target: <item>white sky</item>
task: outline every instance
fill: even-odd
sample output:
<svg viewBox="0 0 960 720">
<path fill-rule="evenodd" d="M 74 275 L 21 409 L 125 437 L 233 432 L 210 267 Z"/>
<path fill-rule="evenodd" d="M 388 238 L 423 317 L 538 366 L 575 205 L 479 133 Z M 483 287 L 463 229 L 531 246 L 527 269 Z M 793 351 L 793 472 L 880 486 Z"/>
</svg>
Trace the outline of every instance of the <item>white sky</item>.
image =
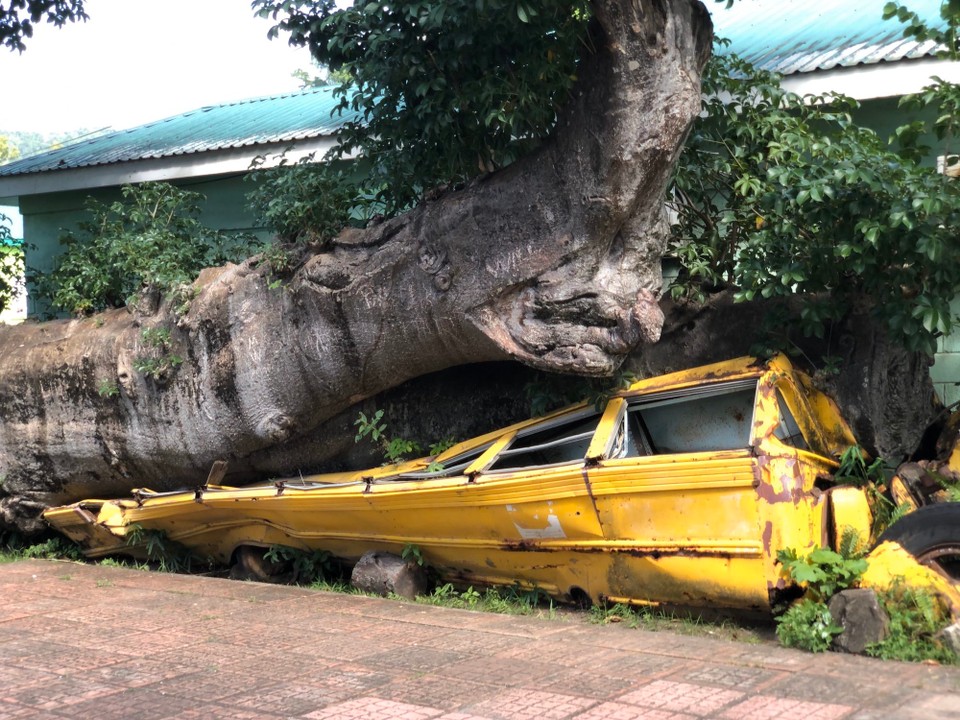
<svg viewBox="0 0 960 720">
<path fill-rule="evenodd" d="M 272 41 L 265 37 L 273 22 L 253 16 L 249 0 L 87 0 L 86 10 L 91 20 L 59 28 L 45 24 L 38 26 L 22 55 L 0 47 L 0 131 L 68 132 L 78 129 L 127 128 L 207 105 L 295 90 L 300 84 L 290 76 L 295 69 L 311 69 L 309 52 L 304 48 L 291 48 L 283 35 Z"/>
</svg>

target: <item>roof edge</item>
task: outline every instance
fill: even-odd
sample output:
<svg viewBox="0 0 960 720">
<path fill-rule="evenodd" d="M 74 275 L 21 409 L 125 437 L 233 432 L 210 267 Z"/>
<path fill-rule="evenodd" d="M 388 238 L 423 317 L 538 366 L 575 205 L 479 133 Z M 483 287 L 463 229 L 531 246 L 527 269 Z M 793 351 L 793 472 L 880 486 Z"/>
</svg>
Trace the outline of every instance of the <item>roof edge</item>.
<svg viewBox="0 0 960 720">
<path fill-rule="evenodd" d="M 266 160 L 258 167 L 271 167 L 280 164 L 279 155 L 285 152 L 284 158 L 287 163 L 294 163 L 311 154 L 321 157 L 337 144 L 329 135 L 303 140 L 267 143 L 156 158 L 126 161 L 58 170 L 46 170 L 0 178 L 0 203 L 12 200 L 17 205 L 20 197 L 50 193 L 99 188 L 144 182 L 177 180 L 208 176 L 248 172 L 255 157 L 264 156 Z"/>
</svg>

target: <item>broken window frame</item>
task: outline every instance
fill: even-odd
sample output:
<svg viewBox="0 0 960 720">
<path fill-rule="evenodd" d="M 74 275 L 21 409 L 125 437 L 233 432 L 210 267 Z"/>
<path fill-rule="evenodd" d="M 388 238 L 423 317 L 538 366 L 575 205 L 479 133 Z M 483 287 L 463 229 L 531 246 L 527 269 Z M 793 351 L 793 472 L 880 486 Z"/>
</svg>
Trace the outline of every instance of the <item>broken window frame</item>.
<svg viewBox="0 0 960 720">
<path fill-rule="evenodd" d="M 503 447 L 497 451 L 485 465 L 483 472 L 490 475 L 523 472 L 528 470 L 570 466 L 585 463 L 589 451 L 601 428 L 601 423 L 604 413 L 590 406 L 540 422 L 517 431 Z M 538 452 L 585 440 L 589 439 L 582 457 L 551 463 L 533 464 L 499 468 L 494 466 L 501 460 L 527 453 Z M 516 447 L 517 443 L 532 435 L 580 422 L 595 417 L 596 422 L 590 430 L 527 447 Z"/>
<path fill-rule="evenodd" d="M 753 431 L 757 409 L 757 394 L 759 390 L 759 378 L 748 378 L 721 383 L 703 384 L 681 389 L 658 392 L 626 398 L 627 406 L 623 420 L 627 440 L 624 454 L 612 459 L 635 460 L 639 458 L 657 456 L 685 455 L 703 453 L 749 451 L 754 442 Z M 744 445 L 736 447 L 671 451 L 661 451 L 657 448 L 654 437 L 647 426 L 647 420 L 642 413 L 643 408 L 650 409 L 689 402 L 700 398 L 726 395 L 753 389 L 753 399 L 750 406 L 750 416 L 747 427 L 747 441 Z M 639 450 L 638 454 L 630 454 L 631 444 Z"/>
<path fill-rule="evenodd" d="M 386 479 L 393 480 L 423 480 L 461 476 L 495 444 L 491 441 L 465 451 L 449 459 L 444 463 L 442 469 L 431 471 L 427 470 L 401 473 L 396 476 Z"/>
<path fill-rule="evenodd" d="M 775 387 L 775 393 L 779 417 L 778 421 L 772 432 L 773 437 L 782 444 L 797 450 L 819 454 L 812 451 L 809 442 L 795 416 L 788 404 L 781 387 Z"/>
</svg>

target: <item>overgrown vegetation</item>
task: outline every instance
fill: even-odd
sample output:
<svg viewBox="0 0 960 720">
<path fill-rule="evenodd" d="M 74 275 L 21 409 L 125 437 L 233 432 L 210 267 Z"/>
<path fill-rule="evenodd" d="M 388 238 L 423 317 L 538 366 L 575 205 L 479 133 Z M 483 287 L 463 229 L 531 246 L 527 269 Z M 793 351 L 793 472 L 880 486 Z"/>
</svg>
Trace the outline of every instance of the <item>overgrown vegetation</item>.
<svg viewBox="0 0 960 720">
<path fill-rule="evenodd" d="M 355 152 L 372 160 L 369 175 L 361 184 L 361 194 L 382 205 L 385 215 L 402 211 L 435 186 L 459 182 L 506 165 L 534 146 L 550 131 L 576 77 L 576 65 L 580 47 L 587 42 L 588 3 L 584 0 L 453 0 L 441 3 L 423 1 L 391 3 L 380 0 L 340 9 L 331 1 L 287 0 L 254 0 L 253 6 L 260 16 L 278 21 L 270 34 L 288 33 L 290 44 L 308 47 L 316 61 L 339 75 L 340 108 L 359 112 L 358 120 L 346 122 L 332 157 L 345 157 Z M 496 43 L 477 40 L 496 37 Z"/>
<path fill-rule="evenodd" d="M 808 598 L 803 598 L 789 608 L 784 614 L 777 618 L 777 637 L 784 646 L 797 648 L 813 652 L 824 652 L 829 650 L 834 638 L 842 632 L 842 628 L 834 624 L 832 616 L 826 603 Z"/>
<path fill-rule="evenodd" d="M 842 544 L 849 552 L 839 553 L 819 548 L 803 558 L 791 550 L 779 553 L 778 557 L 788 577 L 806 589 L 806 595 L 777 618 L 777 637 L 783 645 L 820 653 L 829 650 L 835 637 L 844 630 L 834 622 L 826 602 L 836 593 L 857 585 L 869 562 L 862 556 L 855 541 L 845 539 Z M 957 664 L 960 659 L 942 640 L 942 630 L 953 621 L 950 613 L 941 601 L 926 591 L 901 585 L 877 594 L 889 621 L 889 633 L 885 640 L 867 647 L 867 653 L 876 657 L 906 661 L 934 661 L 946 664 Z"/>
<path fill-rule="evenodd" d="M 121 188 L 123 199 L 108 205 L 91 200 L 89 207 L 92 220 L 81 224 L 79 232 L 69 232 L 60 239 L 65 249 L 50 273 L 31 271 L 37 297 L 57 309 L 76 315 L 85 315 L 112 307 L 121 307 L 145 290 L 171 291 L 194 280 L 200 269 L 246 258 L 259 248 L 259 243 L 249 236 L 229 236 L 205 227 L 200 220 L 200 206 L 203 196 L 165 183 L 144 183 Z"/>
<path fill-rule="evenodd" d="M 330 553 L 320 550 L 307 550 L 280 545 L 272 545 L 264 555 L 264 559 L 275 564 L 290 567 L 290 582 L 297 584 L 317 584 L 333 578 L 338 571 L 338 567 Z"/>
<path fill-rule="evenodd" d="M 668 631 L 688 635 L 706 635 L 717 636 L 748 643 L 759 643 L 766 634 L 762 629 L 752 627 L 726 619 L 706 619 L 701 615 L 677 612 L 669 609 L 652 606 L 633 606 L 621 603 L 593 605 L 589 611 L 589 620 L 595 624 L 622 624 L 631 628 L 652 631 Z"/>
<path fill-rule="evenodd" d="M 355 180 L 336 166 L 316 163 L 314 155 L 310 155 L 291 165 L 283 159 L 274 167 L 262 168 L 263 159 L 259 158 L 255 170 L 246 177 L 254 183 L 254 189 L 247 194 L 247 201 L 256 214 L 259 223 L 276 233 L 278 241 L 282 243 L 300 242 L 316 247 L 323 247 L 342 229 L 349 224 L 362 200 L 358 201 L 359 194 Z"/>
<path fill-rule="evenodd" d="M 8 224 L 10 219 L 0 212 L 0 312 L 9 307 L 14 299 L 24 290 L 23 274 L 24 270 L 24 255 L 22 243 L 12 237 L 11 229 Z"/>
<path fill-rule="evenodd" d="M 385 461 L 389 463 L 396 463 L 423 454 L 423 448 L 416 441 L 401 437 L 390 437 L 386 434 L 387 426 L 382 409 L 376 409 L 369 417 L 363 411 L 359 412 L 354 424 L 357 428 L 354 442 L 359 443 L 365 439 L 371 441 L 382 451 Z M 429 456 L 436 456 L 453 446 L 456 442 L 450 438 L 446 438 L 429 445 L 428 452 Z M 431 462 L 426 469 L 430 472 L 442 470 L 443 466 L 439 463 Z"/>
<path fill-rule="evenodd" d="M 794 549 L 781 550 L 777 557 L 788 577 L 806 590 L 809 596 L 816 601 L 825 602 L 835 594 L 856 585 L 867 566 L 867 561 L 860 555 L 846 556 L 826 548 L 819 548 L 804 556 L 799 556 Z"/>
<path fill-rule="evenodd" d="M 83 560 L 82 550 L 77 544 L 62 536 L 49 537 L 35 542 L 29 541 L 18 534 L 13 532 L 7 533 L 0 532 L 0 563 L 33 558 L 46 559 Z"/>
<path fill-rule="evenodd" d="M 889 634 L 886 639 L 867 648 L 867 653 L 878 658 L 918 662 L 933 661 L 945 664 L 957 664 L 960 660 L 943 641 L 941 632 L 951 621 L 949 614 L 938 600 L 925 591 L 902 586 L 880 595 L 881 602 L 889 617 Z"/>
<path fill-rule="evenodd" d="M 798 295 L 805 299 L 798 326 L 805 336 L 823 337 L 827 327 L 865 297 L 893 335 L 910 349 L 933 353 L 938 335 L 949 333 L 954 323 L 949 305 L 960 288 L 960 248 L 953 234 L 960 217 L 960 185 L 920 163 L 930 151 L 916 142 L 926 128 L 916 122 L 897 131 L 896 146 L 851 120 L 857 101 L 838 95 L 802 97 L 782 89 L 779 75 L 759 70 L 735 55 L 716 53 L 703 77 L 703 110 L 683 150 L 676 173 L 672 204 L 678 218 L 673 227 L 673 251 L 684 267 L 671 292 L 676 296 L 700 297 L 721 287 L 734 286 L 739 301 Z M 942 82 L 906 103 L 940 105 L 954 118 L 957 87 Z M 771 349 L 786 348 L 790 326 L 780 324 Z M 952 120 L 940 118 L 935 129 L 946 138 L 952 132 Z"/>
<path fill-rule="evenodd" d="M 842 628 L 835 624 L 827 605 L 830 598 L 836 593 L 855 586 L 867 568 L 867 561 L 863 558 L 856 538 L 845 539 L 840 545 L 848 551 L 844 554 L 825 548 L 819 548 L 802 557 L 793 548 L 778 552 L 778 560 L 783 566 L 784 575 L 806 591 L 806 596 L 792 605 L 777 619 L 777 637 L 783 645 L 807 650 L 813 652 L 823 652 L 829 649 L 834 637 L 842 632 Z"/>
<path fill-rule="evenodd" d="M 215 565 L 211 558 L 199 558 L 187 547 L 172 540 L 162 530 L 147 529 L 135 524 L 130 526 L 126 541 L 127 546 L 133 550 L 142 552 L 146 560 L 164 572 L 179 572 L 188 573 L 212 569 Z"/>
<path fill-rule="evenodd" d="M 486 612 L 519 615 L 541 615 L 545 613 L 550 616 L 554 615 L 554 605 L 548 595 L 538 588 L 523 588 L 518 585 L 501 588 L 487 588 L 479 591 L 471 586 L 458 591 L 452 583 L 445 583 L 436 587 L 431 594 L 417 597 L 417 602 L 430 605 L 474 610 Z"/>
<path fill-rule="evenodd" d="M 137 356 L 133 362 L 134 369 L 146 376 L 156 380 L 163 380 L 176 370 L 183 362 L 183 358 L 178 354 L 171 352 L 171 336 L 169 328 L 159 327 L 144 328 L 141 332 L 141 338 L 148 350 L 148 354 Z M 112 393 L 108 387 L 106 391 L 99 394 L 110 396 L 117 393 Z"/>
<path fill-rule="evenodd" d="M 833 479 L 840 485 L 851 485 L 865 490 L 873 518 L 870 537 L 877 538 L 891 525 L 901 518 L 911 508 L 907 505 L 897 506 L 891 498 L 887 489 L 887 467 L 882 457 L 870 460 L 866 452 L 856 444 L 846 449 L 841 456 L 838 469 Z"/>
</svg>

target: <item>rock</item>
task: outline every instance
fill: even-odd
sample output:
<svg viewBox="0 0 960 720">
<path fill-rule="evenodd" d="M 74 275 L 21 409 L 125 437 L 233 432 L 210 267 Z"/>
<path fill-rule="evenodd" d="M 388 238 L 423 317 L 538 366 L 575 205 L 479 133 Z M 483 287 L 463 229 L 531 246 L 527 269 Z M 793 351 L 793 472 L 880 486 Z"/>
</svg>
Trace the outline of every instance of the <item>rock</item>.
<svg viewBox="0 0 960 720">
<path fill-rule="evenodd" d="M 354 568 L 351 577 L 351 584 L 359 590 L 385 596 L 393 593 L 411 600 L 427 591 L 428 581 L 426 570 L 415 563 L 406 561 L 395 555 L 383 552 L 372 551 L 364 554 Z"/>
<path fill-rule="evenodd" d="M 861 588 L 845 590 L 833 596 L 828 603 L 829 610 L 835 624 L 843 628 L 843 632 L 833 639 L 833 648 L 840 651 L 862 655 L 867 645 L 881 641 L 886 638 L 888 633 L 889 619 L 879 602 L 875 591 L 871 589 Z"/>
<path fill-rule="evenodd" d="M 290 567 L 290 563 L 266 558 L 267 548 L 243 545 L 236 550 L 236 563 L 230 569 L 230 578 L 237 580 L 246 580 L 269 583 L 286 584 L 294 581 L 294 574 Z"/>
<path fill-rule="evenodd" d="M 954 654 L 960 656 L 960 621 L 942 629 L 941 636 L 944 642 Z"/>
</svg>

